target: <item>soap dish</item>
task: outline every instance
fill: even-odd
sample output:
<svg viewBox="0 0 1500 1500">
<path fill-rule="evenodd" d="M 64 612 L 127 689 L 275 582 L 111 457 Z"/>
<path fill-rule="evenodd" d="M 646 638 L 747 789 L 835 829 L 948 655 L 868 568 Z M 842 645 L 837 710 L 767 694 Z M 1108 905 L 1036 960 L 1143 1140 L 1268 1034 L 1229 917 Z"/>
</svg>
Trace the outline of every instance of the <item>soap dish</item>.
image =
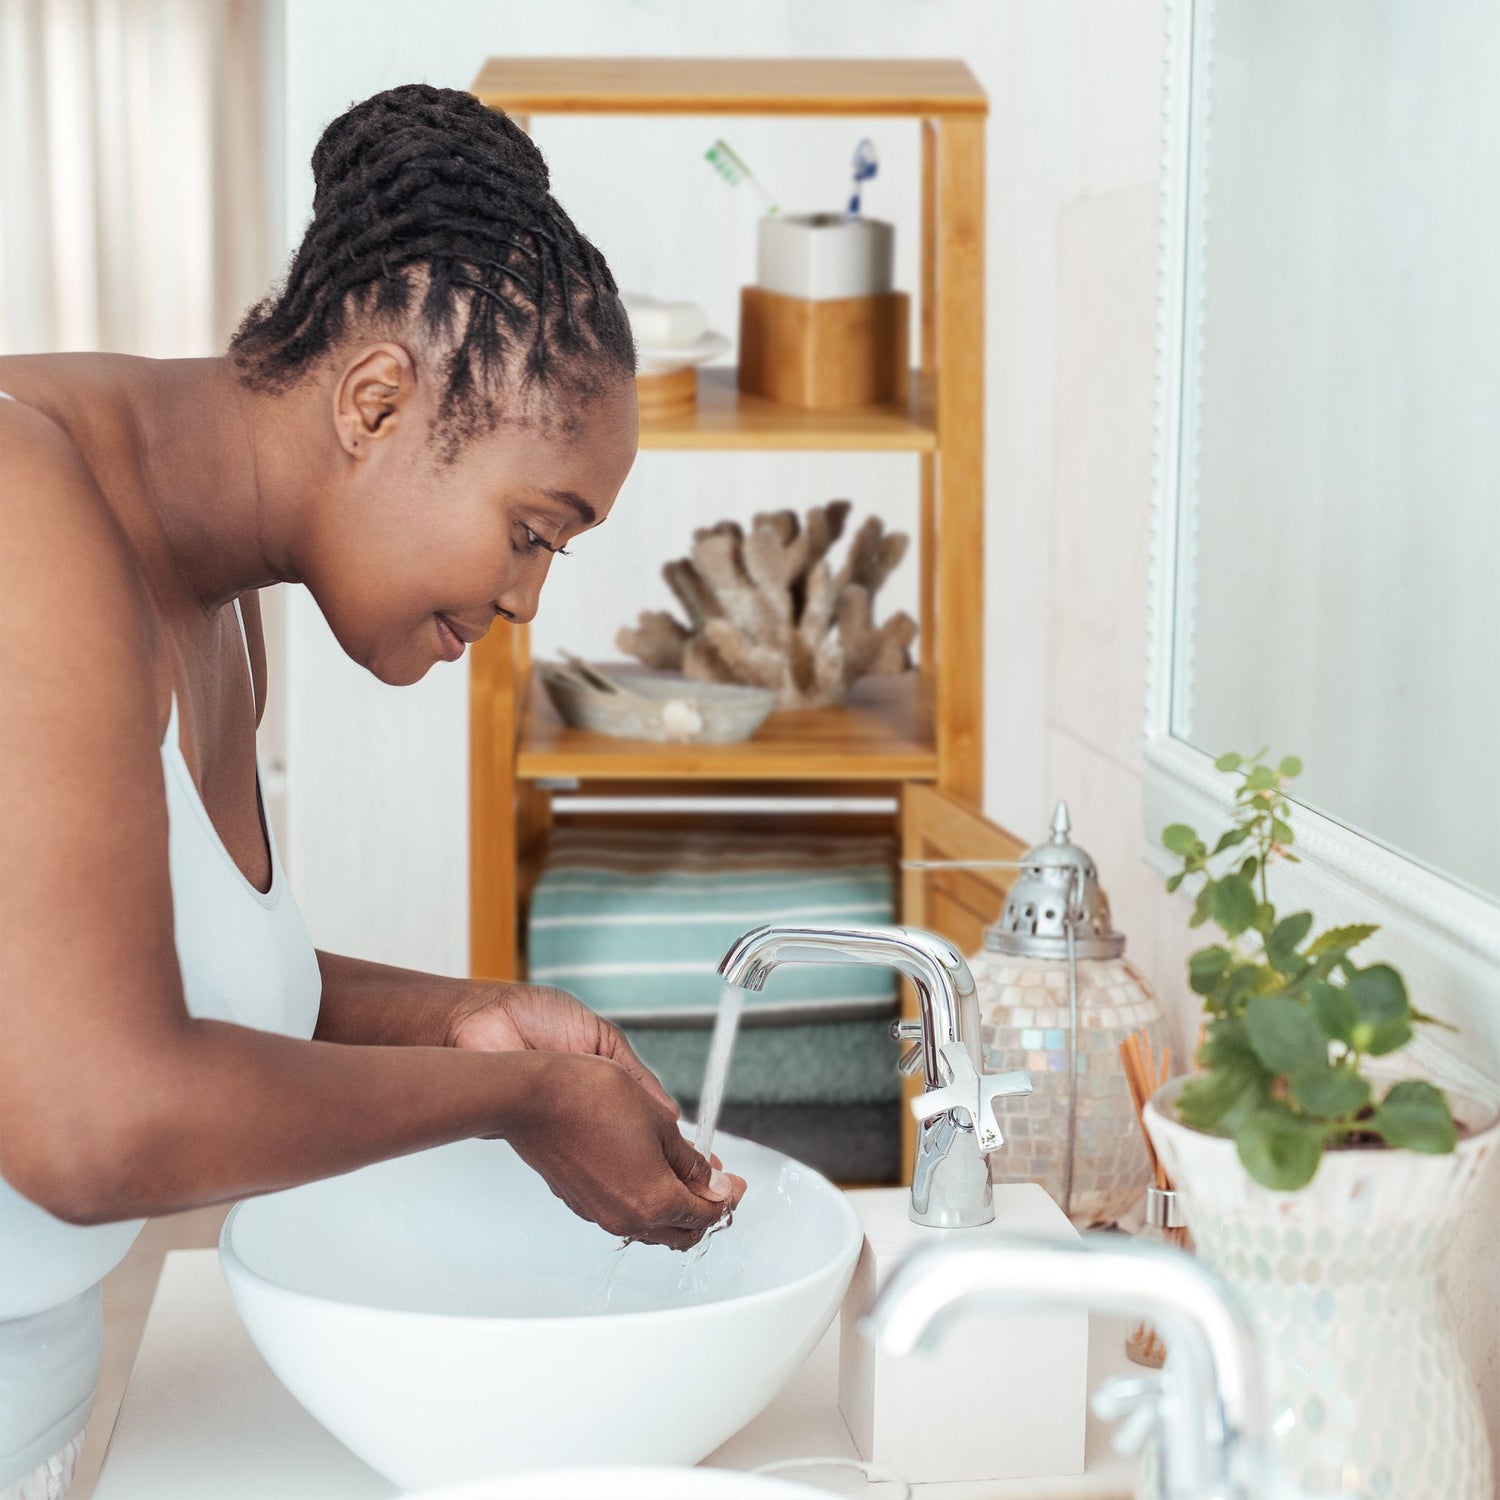
<svg viewBox="0 0 1500 1500">
<path fill-rule="evenodd" d="M 662 743 L 729 744 L 750 740 L 772 711 L 776 696 L 773 690 L 693 680 L 682 675 L 652 672 L 638 666 L 622 665 L 600 670 L 573 659 L 564 663 L 538 661 L 535 668 L 555 709 L 568 726 L 612 737 Z"/>
</svg>

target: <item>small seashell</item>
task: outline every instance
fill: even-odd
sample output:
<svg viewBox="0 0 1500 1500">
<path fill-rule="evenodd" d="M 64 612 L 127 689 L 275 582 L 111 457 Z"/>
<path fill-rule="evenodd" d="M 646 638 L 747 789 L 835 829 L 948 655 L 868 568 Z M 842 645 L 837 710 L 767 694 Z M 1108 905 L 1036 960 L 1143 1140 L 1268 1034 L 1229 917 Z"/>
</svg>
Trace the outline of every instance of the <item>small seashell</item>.
<svg viewBox="0 0 1500 1500">
<path fill-rule="evenodd" d="M 664 704 L 661 711 L 662 725 L 668 736 L 674 740 L 690 741 L 701 733 L 704 727 L 702 715 L 692 701 L 684 699 L 672 699 Z"/>
</svg>

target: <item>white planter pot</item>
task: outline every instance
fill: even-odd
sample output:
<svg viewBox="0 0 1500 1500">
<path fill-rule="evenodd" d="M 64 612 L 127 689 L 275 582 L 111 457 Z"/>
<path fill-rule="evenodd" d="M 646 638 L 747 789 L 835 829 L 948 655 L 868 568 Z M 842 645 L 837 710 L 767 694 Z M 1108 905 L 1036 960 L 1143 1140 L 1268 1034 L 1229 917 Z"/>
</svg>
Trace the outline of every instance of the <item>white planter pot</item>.
<svg viewBox="0 0 1500 1500">
<path fill-rule="evenodd" d="M 1240 1164 L 1233 1141 L 1192 1130 L 1177 1121 L 1172 1108 L 1183 1079 L 1161 1089 L 1146 1110 L 1146 1126 L 1179 1196 L 1200 1257 L 1234 1288 L 1253 1317 L 1265 1353 L 1274 1446 L 1290 1477 L 1311 1493 L 1355 1494 L 1383 1500 L 1494 1500 L 1492 1465 L 1480 1403 L 1453 1332 L 1443 1293 L 1442 1253 L 1500 1139 L 1495 1105 L 1449 1098 L 1471 1132 L 1449 1156 L 1429 1156 L 1398 1150 L 1360 1149 L 1326 1152 L 1311 1184 L 1298 1193 L 1271 1192 L 1253 1181 Z"/>
</svg>

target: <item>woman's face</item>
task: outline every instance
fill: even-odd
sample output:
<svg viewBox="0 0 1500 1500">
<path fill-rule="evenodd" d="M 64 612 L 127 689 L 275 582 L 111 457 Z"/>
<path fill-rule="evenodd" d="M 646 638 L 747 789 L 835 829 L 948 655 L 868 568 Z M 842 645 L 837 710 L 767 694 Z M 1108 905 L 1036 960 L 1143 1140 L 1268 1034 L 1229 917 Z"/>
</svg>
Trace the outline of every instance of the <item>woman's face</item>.
<svg viewBox="0 0 1500 1500">
<path fill-rule="evenodd" d="M 541 397 L 542 410 L 469 438 L 452 462 L 439 462 L 433 423 L 437 406 L 436 381 L 422 380 L 409 360 L 376 357 L 365 370 L 351 369 L 332 393 L 335 424 L 343 456 L 335 491 L 319 509 L 302 574 L 344 651 L 392 686 L 417 682 L 437 660 L 456 660 L 501 617 L 520 624 L 532 620 L 553 556 L 606 519 L 635 459 L 638 429 L 634 381 L 622 376 L 588 400 L 562 392 Z"/>
</svg>

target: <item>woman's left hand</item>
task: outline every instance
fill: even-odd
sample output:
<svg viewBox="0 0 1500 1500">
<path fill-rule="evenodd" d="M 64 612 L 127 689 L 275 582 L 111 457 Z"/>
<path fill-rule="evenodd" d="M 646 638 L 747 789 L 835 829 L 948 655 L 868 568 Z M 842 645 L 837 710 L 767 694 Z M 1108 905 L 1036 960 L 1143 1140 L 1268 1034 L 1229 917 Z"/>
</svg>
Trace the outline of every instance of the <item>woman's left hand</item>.
<svg viewBox="0 0 1500 1500">
<path fill-rule="evenodd" d="M 641 1062 L 619 1029 L 584 1006 L 577 998 L 563 990 L 547 986 L 503 984 L 458 1004 L 448 1026 L 445 1044 L 457 1048 L 480 1051 L 540 1050 L 593 1054 L 618 1062 L 652 1095 L 678 1116 L 679 1109 L 652 1072 Z"/>
</svg>

